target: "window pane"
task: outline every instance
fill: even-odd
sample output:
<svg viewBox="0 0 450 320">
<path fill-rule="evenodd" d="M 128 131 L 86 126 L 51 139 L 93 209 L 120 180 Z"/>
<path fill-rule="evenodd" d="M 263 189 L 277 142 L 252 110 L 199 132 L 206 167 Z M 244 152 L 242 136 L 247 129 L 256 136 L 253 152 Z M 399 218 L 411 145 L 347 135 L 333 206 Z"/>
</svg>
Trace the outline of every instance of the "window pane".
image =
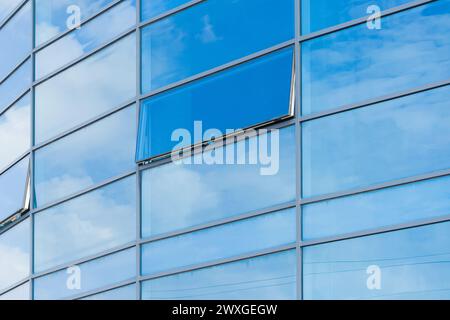
<svg viewBox="0 0 450 320">
<path fill-rule="evenodd" d="M 294 0 L 237 0 L 233 1 L 215 0 L 208 0 L 150 25 L 142 30 L 142 62 L 143 92 L 150 91 L 199 73 L 285 41 L 292 39 L 294 35 Z"/>
<path fill-rule="evenodd" d="M 135 0 L 127 0 L 117 5 L 110 9 L 105 13 L 87 23 L 80 29 L 74 31 L 45 48 L 37 52 L 36 57 L 36 76 L 38 79 L 50 73 L 89 52 L 106 43 L 135 24 L 136 20 L 136 15 Z"/>
<path fill-rule="evenodd" d="M 31 103 L 29 93 L 17 102 L 9 109 L 4 113 L 0 115 L 0 171 L 6 167 L 30 149 L 30 103 Z"/>
<path fill-rule="evenodd" d="M 450 176 L 443 177 L 371 192 L 321 202 L 304 206 L 302 211 L 303 221 L 303 236 L 305 240 L 342 234 L 397 224 L 443 216 L 450 214 Z"/>
<path fill-rule="evenodd" d="M 29 55 L 32 49 L 32 30 L 31 1 L 27 1 L 29 2 L 10 20 L 0 30 L 0 44 L 1 48 L 0 53 L 0 80 L 7 76 L 14 68 L 16 66 Z"/>
<path fill-rule="evenodd" d="M 287 300 L 296 299 L 296 255 L 294 250 L 285 252 L 258 257 L 179 274 L 174 275 L 144 282 L 142 286 L 142 299 L 165 300 Z"/>
<path fill-rule="evenodd" d="M 24 209 L 25 193 L 28 185 L 29 159 L 30 158 L 26 157 L 7 171 L 0 175 L 0 222 L 4 221 L 7 218 L 23 209 Z"/>
<path fill-rule="evenodd" d="M 53 300 L 66 298 L 81 294 L 110 285 L 133 278 L 136 274 L 136 249 L 132 248 L 118 253 L 113 254 L 83 263 L 77 266 L 67 268 L 34 280 L 34 298 L 37 300 Z M 81 281 L 75 282 L 73 286 L 67 286 L 68 280 L 76 277 Z"/>
<path fill-rule="evenodd" d="M 10 14 L 11 14 L 14 9 L 23 1 L 21 0 L 0 0 L 0 23 Z"/>
<path fill-rule="evenodd" d="M 291 83 L 293 68 L 293 52 L 292 47 L 272 54 L 200 80 L 187 85 L 150 98 L 144 101 L 141 109 L 138 160 L 142 160 L 169 152 L 177 145 L 185 147 L 191 144 L 201 142 L 202 138 L 192 141 L 187 141 L 182 145 L 172 140 L 172 135 L 175 130 L 182 128 L 187 130 L 194 136 L 194 121 L 201 121 L 205 130 L 215 128 L 225 133 L 227 129 L 243 129 L 278 118 L 289 115 L 291 100 Z"/>
<path fill-rule="evenodd" d="M 79 8 L 79 11 L 81 20 L 83 21 L 101 10 L 116 0 L 60 0 L 56 1 L 40 0 L 36 0 L 36 11 L 35 15 L 36 23 L 36 45 L 42 44 L 61 33 L 66 31 L 75 24 L 68 24 L 68 20 L 70 23 L 76 15 Z"/>
<path fill-rule="evenodd" d="M 141 15 L 143 21 L 153 18 L 165 12 L 187 3 L 192 0 L 142 0 L 141 9 L 142 10 Z"/>
<path fill-rule="evenodd" d="M 369 0 L 342 0 L 338 1 L 328 0 L 302 0 L 301 4 L 302 20 L 302 33 L 305 34 L 337 25 L 352 20 L 368 16 L 375 13 L 371 7 L 371 6 L 375 5 L 382 11 L 396 7 L 413 1 L 415 0 L 379 0 L 375 1 Z"/>
<path fill-rule="evenodd" d="M 125 109 L 70 135 L 36 151 L 35 156 L 35 181 L 36 201 L 37 207 L 76 192 L 131 170 L 135 167 L 134 161 L 136 125 L 135 107 L 133 106 Z"/>
<path fill-rule="evenodd" d="M 30 274 L 30 238 L 31 232 L 29 218 L 11 229 L 0 235 L 0 290 L 3 290 L 24 279 Z"/>
<path fill-rule="evenodd" d="M 97 294 L 81 299 L 82 300 L 135 300 L 136 298 L 136 286 L 134 284 L 111 290 Z"/>
<path fill-rule="evenodd" d="M 302 47 L 303 89 L 303 114 L 326 110 L 409 89 L 442 80 L 447 80 L 450 73 L 450 37 L 446 36 L 450 33 L 450 0 L 435 2 L 383 18 L 381 30 L 370 30 L 363 24 L 303 43 Z"/>
<path fill-rule="evenodd" d="M 450 158 L 450 109 L 448 103 L 450 96 L 450 85 L 441 88 L 362 108 L 307 122 L 303 125 L 303 170 L 304 196 L 307 197 L 375 184 L 416 175 L 449 168 Z"/>
<path fill-rule="evenodd" d="M 0 296 L 0 300 L 30 300 L 30 286 L 29 282 L 27 282 L 1 295 Z"/>
<path fill-rule="evenodd" d="M 449 250 L 450 242 L 450 222 L 428 226 L 348 240 L 304 248 L 304 264 L 303 268 L 304 284 L 304 299 L 438 299 L 450 299 L 450 271 L 449 264 L 450 254 Z"/>
<path fill-rule="evenodd" d="M 295 209 L 290 209 L 274 213 L 255 217 L 210 228 L 146 244 L 142 248 L 142 273 L 146 275 L 169 270 L 179 267 L 184 267 L 206 262 L 227 258 L 241 254 L 249 253 L 295 242 L 296 236 Z"/>
<path fill-rule="evenodd" d="M 136 187 L 135 177 L 133 176 L 106 186 L 52 208 L 46 210 L 35 215 L 35 270 L 39 272 L 58 265 L 104 251 L 132 241 L 136 239 Z"/>
<path fill-rule="evenodd" d="M 271 147 L 272 159 L 272 166 L 278 162 L 278 172 L 273 175 L 261 175 L 261 165 L 239 164 L 222 165 L 218 164 L 212 165 L 205 163 L 201 165 L 173 163 L 157 167 L 143 172 L 142 181 L 142 234 L 146 237 L 185 228 L 220 219 L 233 216 L 295 200 L 295 131 L 294 126 L 279 130 L 279 141 L 274 139 L 274 143 L 279 143 L 279 152 Z M 245 154 L 239 157 L 245 159 L 251 158 L 256 153 L 250 146 L 269 137 L 264 135 L 257 138 L 253 138 L 247 143 L 242 140 L 236 144 L 231 144 L 224 148 L 226 154 L 233 152 L 238 153 L 244 150 Z M 202 160 L 202 155 L 196 155 L 191 162 L 196 163 Z M 210 155 L 212 151 L 206 151 L 203 157 Z M 274 135 L 269 134 L 270 138 L 276 139 Z"/>
<path fill-rule="evenodd" d="M 132 34 L 97 53 L 36 87 L 36 143 L 40 143 L 57 135 L 120 105 L 135 97 L 136 91 L 136 72 L 135 35 Z"/>
<path fill-rule="evenodd" d="M 31 74 L 31 62 L 29 58 L 24 64 L 23 64 L 0 85 L 0 113 L 5 110 L 8 106 L 31 86 L 32 79 Z"/>
</svg>

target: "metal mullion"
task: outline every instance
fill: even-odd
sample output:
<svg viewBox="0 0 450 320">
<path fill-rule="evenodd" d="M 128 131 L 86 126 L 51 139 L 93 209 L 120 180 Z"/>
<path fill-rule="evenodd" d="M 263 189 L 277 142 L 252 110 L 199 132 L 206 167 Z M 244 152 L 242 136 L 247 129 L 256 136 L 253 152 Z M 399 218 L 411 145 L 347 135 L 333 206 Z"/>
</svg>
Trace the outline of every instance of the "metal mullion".
<svg viewBox="0 0 450 320">
<path fill-rule="evenodd" d="M 22 285 L 26 284 L 29 280 L 29 276 L 15 283 L 1 290 L 0 291 L 0 296 L 1 296 L 8 293 L 13 290 L 21 286 Z"/>
<path fill-rule="evenodd" d="M 136 282 L 135 278 L 130 278 L 130 279 L 118 282 L 119 283 L 111 284 L 102 287 L 85 292 L 81 294 L 70 296 L 63 299 L 66 300 L 80 300 L 82 299 L 91 297 L 95 295 L 108 292 L 117 289 L 125 287 L 129 285 L 137 283 Z"/>
<path fill-rule="evenodd" d="M 22 65 L 26 63 L 31 56 L 32 55 L 27 55 L 27 56 L 16 64 L 11 71 L 0 80 L 0 86 L 10 78 Z"/>
<path fill-rule="evenodd" d="M 0 116 L 1 116 L 5 113 L 19 101 L 30 92 L 30 87 L 29 87 L 26 89 L 21 93 L 20 93 L 18 97 L 17 97 L 10 103 L 1 111 L 0 112 Z"/>
<path fill-rule="evenodd" d="M 20 4 L 15 7 L 3 20 L 4 21 L 0 21 L 0 30 L 10 21 L 13 16 L 14 16 L 27 4 L 28 0 L 23 0 Z M 29 1 L 33 1 L 35 0 L 31 0 Z"/>
<path fill-rule="evenodd" d="M 11 169 L 21 161 L 27 157 L 30 153 L 30 149 L 29 149 L 26 151 L 11 162 L 5 167 L 1 169 L 0 170 L 0 176 L 7 172 L 7 171 Z"/>
</svg>

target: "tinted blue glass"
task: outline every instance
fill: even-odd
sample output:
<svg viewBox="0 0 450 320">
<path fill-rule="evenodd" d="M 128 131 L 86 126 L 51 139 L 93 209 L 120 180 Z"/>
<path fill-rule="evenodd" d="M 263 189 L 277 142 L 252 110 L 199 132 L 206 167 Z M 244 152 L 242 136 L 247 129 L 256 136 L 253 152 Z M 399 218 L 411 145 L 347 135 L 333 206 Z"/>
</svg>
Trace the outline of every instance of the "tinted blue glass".
<svg viewBox="0 0 450 320">
<path fill-rule="evenodd" d="M 39 272 L 48 268 L 114 248 L 132 241 L 136 239 L 136 199 L 135 180 L 133 176 L 106 186 L 64 203 L 41 212 L 35 215 L 35 226 L 34 230 L 35 244 L 35 271 Z"/>
<path fill-rule="evenodd" d="M 450 33 L 450 0 L 442 0 L 382 18 L 381 30 L 372 30 L 363 24 L 302 43 L 303 95 L 303 114 L 322 111 L 405 90 L 449 78 L 450 71 L 450 37 L 446 36 Z"/>
<path fill-rule="evenodd" d="M 42 50 L 38 51 L 35 57 L 36 61 L 36 78 L 40 78 L 50 73 L 102 45 L 106 43 L 135 24 L 136 20 L 136 15 L 135 0 L 128 0 L 120 3 L 98 17 L 85 24 L 81 29 L 77 29 Z"/>
<path fill-rule="evenodd" d="M 163 233 L 233 216 L 295 200 L 295 130 L 293 126 L 280 130 L 278 141 L 275 134 L 263 135 L 258 139 L 253 137 L 247 145 L 244 141 L 228 145 L 223 151 L 227 154 L 233 150 L 236 154 L 244 150 L 245 154 L 238 157 L 246 159 L 253 157 L 256 152 L 250 147 L 254 143 L 261 143 L 270 137 L 275 143 L 279 142 L 279 152 L 271 148 L 271 154 L 280 156 L 272 159 L 272 168 L 278 163 L 278 171 L 271 175 L 261 175 L 261 168 L 266 167 L 259 164 L 236 164 L 223 165 L 219 164 L 213 165 L 204 163 L 200 165 L 174 163 L 157 167 L 143 172 L 142 179 L 142 232 L 145 237 Z M 192 163 L 199 163 L 202 159 L 202 155 L 197 155 L 190 159 Z M 203 156 L 211 155 L 212 151 L 207 151 Z"/>
<path fill-rule="evenodd" d="M 303 221 L 303 236 L 305 240 L 316 238 L 336 235 L 374 228 L 443 216 L 450 214 L 450 176 L 425 181 L 342 198 L 326 201 L 304 206 L 302 211 Z"/>
<path fill-rule="evenodd" d="M 30 118 L 31 101 L 29 93 L 18 101 L 0 116 L 0 172 L 30 149 Z"/>
<path fill-rule="evenodd" d="M 294 37 L 294 0 L 208 0 L 150 25 L 142 30 L 142 91 L 146 92 L 172 83 L 258 51 L 290 39 Z"/>
<path fill-rule="evenodd" d="M 29 166 L 29 159 L 26 157 L 7 171 L 0 175 L 0 222 L 4 221 L 5 219 L 24 208 L 24 200 L 27 183 L 27 178 Z"/>
<path fill-rule="evenodd" d="M 4 110 L 27 89 L 30 87 L 32 80 L 31 71 L 31 61 L 27 60 L 23 65 L 7 78 L 4 82 L 0 84 L 0 113 Z"/>
<path fill-rule="evenodd" d="M 253 252 L 295 242 L 296 234 L 295 209 L 291 209 L 214 227 L 146 244 L 142 248 L 142 274 L 151 274 L 180 267 L 184 267 L 196 264 Z"/>
<path fill-rule="evenodd" d="M 150 19 L 159 15 L 165 12 L 187 3 L 192 0 L 142 0 L 141 7 L 141 19 L 144 21 Z"/>
<path fill-rule="evenodd" d="M 25 282 L 27 283 L 20 285 L 20 286 L 13 289 L 4 294 L 0 295 L 0 300 L 30 300 L 30 286 L 29 282 Z"/>
<path fill-rule="evenodd" d="M 342 113 L 305 123 L 303 127 L 303 190 L 306 197 L 369 185 L 449 168 L 450 158 L 450 110 L 448 102 L 450 98 L 450 85 L 441 88 Z"/>
<path fill-rule="evenodd" d="M 0 55 L 0 80 L 6 77 L 14 68 L 16 66 L 29 55 L 32 48 L 32 30 L 31 1 L 29 1 L 19 12 L 0 29 L 0 42 L 1 46 Z"/>
<path fill-rule="evenodd" d="M 49 139 L 125 103 L 136 96 L 136 43 L 135 35 L 132 34 L 111 45 L 92 56 L 37 86 L 35 90 L 35 99 L 36 143 L 40 143 Z"/>
<path fill-rule="evenodd" d="M 23 1 L 21 0 L 0 0 L 0 23 L 10 14 L 11 14 L 14 9 Z"/>
<path fill-rule="evenodd" d="M 130 285 L 123 287 L 111 290 L 97 294 L 81 299 L 82 300 L 135 300 L 136 298 L 136 287 L 133 283 L 133 285 Z"/>
<path fill-rule="evenodd" d="M 30 236 L 31 234 L 29 218 L 11 229 L 0 235 L 0 290 L 3 290 L 24 279 L 30 274 Z"/>
<path fill-rule="evenodd" d="M 342 0 L 338 1 L 332 0 L 302 0 L 301 4 L 302 22 L 302 33 L 304 34 L 317 31 L 329 27 L 333 26 L 352 20 L 367 16 L 373 14 L 374 12 L 370 6 L 375 5 L 382 11 L 414 1 L 415 0 L 379 0 L 375 1 L 369 0 Z"/>
<path fill-rule="evenodd" d="M 304 248 L 303 265 L 304 299 L 450 299 L 450 270 L 449 266 L 450 252 L 450 222 L 440 224 L 365 237 Z"/>
<path fill-rule="evenodd" d="M 294 250 L 230 263 L 174 275 L 144 282 L 142 286 L 142 299 L 165 300 L 238 300 L 242 299 L 251 300 L 287 300 L 296 298 L 296 255 Z"/>
<path fill-rule="evenodd" d="M 86 292 L 131 279 L 136 276 L 136 250 L 132 248 L 127 250 L 100 258 L 78 265 L 79 270 L 75 271 L 80 277 L 80 285 L 78 290 L 76 286 L 68 286 L 67 283 L 74 274 L 73 270 L 66 268 L 60 271 L 38 278 L 34 280 L 34 298 L 38 300 L 50 300 L 67 298 L 73 296 L 82 294 Z"/>
<path fill-rule="evenodd" d="M 76 192 L 113 177 L 134 169 L 135 136 L 136 132 L 135 124 L 136 122 L 135 109 L 134 106 L 125 109 L 49 145 L 35 152 L 35 193 L 37 207 Z"/>
<path fill-rule="evenodd" d="M 96 13 L 110 4 L 114 2 L 114 0 L 59 0 L 55 1 L 43 0 L 36 0 L 36 6 L 35 16 L 36 22 L 36 45 L 42 44 L 61 33 L 67 31 L 75 25 L 73 22 L 78 10 L 74 10 L 74 6 L 79 8 L 80 17 L 82 21 Z"/>
<path fill-rule="evenodd" d="M 197 140 L 187 141 L 182 145 L 172 139 L 173 132 L 179 128 L 187 129 L 194 137 L 194 121 L 202 121 L 203 130 L 215 128 L 225 133 L 227 129 L 242 129 L 288 115 L 290 111 L 291 99 L 291 86 L 293 66 L 293 50 L 290 48 L 261 58 L 168 92 L 150 98 L 142 102 L 137 159 L 142 160 L 169 152 L 176 146 L 185 147 L 193 143 L 201 142 L 202 136 Z"/>
</svg>

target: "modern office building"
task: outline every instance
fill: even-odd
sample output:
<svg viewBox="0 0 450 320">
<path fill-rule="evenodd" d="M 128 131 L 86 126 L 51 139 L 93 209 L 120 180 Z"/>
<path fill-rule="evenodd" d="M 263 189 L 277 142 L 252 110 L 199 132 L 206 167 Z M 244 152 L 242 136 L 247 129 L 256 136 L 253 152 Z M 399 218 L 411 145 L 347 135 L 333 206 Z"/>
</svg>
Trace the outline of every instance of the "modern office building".
<svg viewBox="0 0 450 320">
<path fill-rule="evenodd" d="M 0 0 L 0 299 L 450 299 L 450 0 Z"/>
</svg>

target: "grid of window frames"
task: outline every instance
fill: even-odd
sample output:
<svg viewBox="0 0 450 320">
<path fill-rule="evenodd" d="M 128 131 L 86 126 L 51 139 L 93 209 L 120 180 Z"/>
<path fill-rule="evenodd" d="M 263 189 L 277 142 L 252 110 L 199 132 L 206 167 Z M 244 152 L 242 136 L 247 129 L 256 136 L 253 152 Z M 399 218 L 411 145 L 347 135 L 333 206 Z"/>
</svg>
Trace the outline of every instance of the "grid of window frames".
<svg viewBox="0 0 450 320">
<path fill-rule="evenodd" d="M 342 0 L 119 0 L 14 0 L 0 5 L 0 275 L 0 299 L 327 299 L 450 298 L 448 262 L 450 238 L 450 151 L 450 76 L 450 0 Z M 196 119 L 213 128 L 279 128 L 280 170 L 273 176 L 262 176 L 256 166 L 174 165 L 166 155 L 174 147 L 167 136 L 177 127 L 190 129 Z M 365 22 L 374 2 L 381 11 L 381 28 L 370 28 Z M 223 151 L 272 136 L 269 132 L 217 147 Z M 212 152 L 206 147 L 188 157 L 193 161 Z M 69 277 L 81 274 L 81 286 L 70 287 Z M 378 272 L 382 274 L 382 287 L 367 280 Z M 68 27 L 79 12 L 82 24 Z"/>
</svg>

